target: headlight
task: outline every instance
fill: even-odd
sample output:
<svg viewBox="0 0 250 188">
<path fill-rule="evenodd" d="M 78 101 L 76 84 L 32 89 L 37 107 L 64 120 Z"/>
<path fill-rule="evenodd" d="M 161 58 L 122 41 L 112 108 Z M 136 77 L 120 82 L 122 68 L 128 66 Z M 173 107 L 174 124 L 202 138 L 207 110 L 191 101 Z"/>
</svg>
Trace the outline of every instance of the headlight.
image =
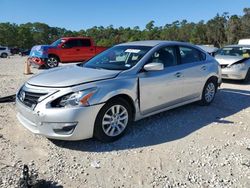
<svg viewBox="0 0 250 188">
<path fill-rule="evenodd" d="M 80 91 L 73 93 L 71 93 L 62 97 L 52 103 L 57 103 L 51 106 L 58 107 L 63 107 L 68 108 L 78 106 L 89 106 L 89 101 L 90 99 L 94 94 L 97 90 L 97 88 L 91 88 L 91 89 Z"/>
<path fill-rule="evenodd" d="M 241 63 L 237 64 L 234 64 L 229 67 L 229 68 L 236 69 L 241 69 L 245 68 L 245 63 Z"/>
</svg>

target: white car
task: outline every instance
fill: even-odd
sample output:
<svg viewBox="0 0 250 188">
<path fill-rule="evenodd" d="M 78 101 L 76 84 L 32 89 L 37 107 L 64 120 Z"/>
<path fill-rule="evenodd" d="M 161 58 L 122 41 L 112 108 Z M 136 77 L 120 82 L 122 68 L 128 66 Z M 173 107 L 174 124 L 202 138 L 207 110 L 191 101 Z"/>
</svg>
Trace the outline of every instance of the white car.
<svg viewBox="0 0 250 188">
<path fill-rule="evenodd" d="M 6 58 L 11 55 L 10 49 L 7 47 L 0 46 L 0 57 L 2 58 Z"/>
<path fill-rule="evenodd" d="M 240 39 L 238 43 L 238 45 L 250 45 L 250 39 Z"/>
<path fill-rule="evenodd" d="M 230 46 L 226 46 L 221 49 L 216 53 L 215 58 L 219 63 L 221 67 L 222 71 L 222 77 L 223 79 L 242 80 L 246 82 L 250 81 L 250 45 L 228 45 Z"/>
</svg>

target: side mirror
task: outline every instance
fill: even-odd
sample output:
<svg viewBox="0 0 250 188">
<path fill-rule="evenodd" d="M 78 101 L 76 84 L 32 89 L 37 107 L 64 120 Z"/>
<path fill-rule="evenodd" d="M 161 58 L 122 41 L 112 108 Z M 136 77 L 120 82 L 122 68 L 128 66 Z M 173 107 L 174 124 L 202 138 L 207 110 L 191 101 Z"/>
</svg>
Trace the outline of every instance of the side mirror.
<svg viewBox="0 0 250 188">
<path fill-rule="evenodd" d="M 161 63 L 151 63 L 144 65 L 144 70 L 149 71 L 159 71 L 164 69 L 164 65 Z"/>
<path fill-rule="evenodd" d="M 66 49 L 72 48 L 66 45 L 67 44 L 63 44 L 62 43 L 61 48 Z"/>
</svg>

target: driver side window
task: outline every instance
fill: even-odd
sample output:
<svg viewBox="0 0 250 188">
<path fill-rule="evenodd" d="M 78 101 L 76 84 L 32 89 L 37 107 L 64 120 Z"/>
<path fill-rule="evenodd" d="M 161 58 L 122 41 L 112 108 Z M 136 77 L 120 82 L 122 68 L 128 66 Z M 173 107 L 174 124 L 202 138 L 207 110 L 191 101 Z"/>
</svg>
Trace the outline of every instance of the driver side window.
<svg viewBox="0 0 250 188">
<path fill-rule="evenodd" d="M 176 52 L 175 47 L 169 46 L 170 47 L 165 47 L 155 52 L 150 59 L 149 63 L 161 63 L 165 66 L 163 67 L 169 67 L 177 65 Z"/>
</svg>

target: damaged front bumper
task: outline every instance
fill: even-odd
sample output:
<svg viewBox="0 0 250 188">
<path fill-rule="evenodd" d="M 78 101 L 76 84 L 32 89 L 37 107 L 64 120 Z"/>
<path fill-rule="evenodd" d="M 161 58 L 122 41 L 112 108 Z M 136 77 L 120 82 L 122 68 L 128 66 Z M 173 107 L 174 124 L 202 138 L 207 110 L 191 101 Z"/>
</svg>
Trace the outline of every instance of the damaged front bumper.
<svg viewBox="0 0 250 188">
<path fill-rule="evenodd" d="M 244 80 L 247 74 L 248 70 L 249 69 L 235 69 L 229 68 L 225 68 L 223 69 L 222 70 L 222 78 L 225 79 L 240 80 Z"/>
<path fill-rule="evenodd" d="M 47 58 L 32 57 L 30 57 L 29 56 L 28 61 L 33 67 L 39 67 L 45 65 L 47 61 Z"/>
</svg>

